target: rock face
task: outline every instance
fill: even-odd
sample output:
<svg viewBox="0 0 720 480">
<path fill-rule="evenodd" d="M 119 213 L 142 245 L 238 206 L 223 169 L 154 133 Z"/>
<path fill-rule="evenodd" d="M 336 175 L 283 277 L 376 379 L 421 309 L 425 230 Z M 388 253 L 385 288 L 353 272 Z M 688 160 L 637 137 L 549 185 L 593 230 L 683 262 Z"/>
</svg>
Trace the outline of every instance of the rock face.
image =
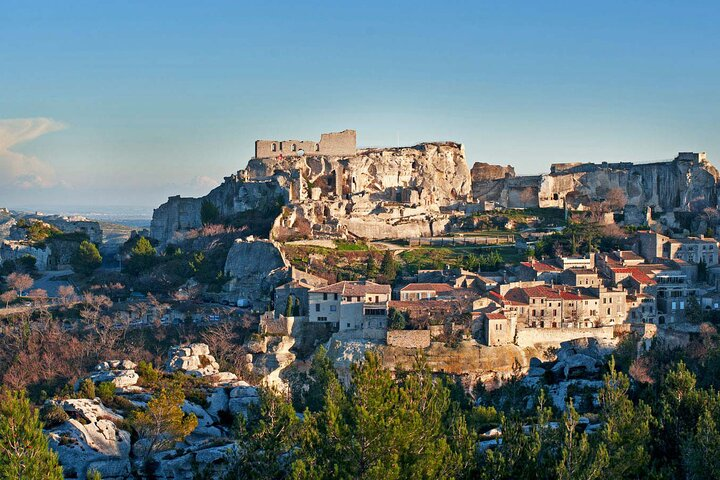
<svg viewBox="0 0 720 480">
<path fill-rule="evenodd" d="M 56 402 L 72 418 L 48 432 L 50 447 L 57 452 L 66 478 L 85 478 L 88 470 L 95 469 L 100 473 L 103 479 L 118 480 L 128 478 L 131 470 L 129 457 L 131 446 L 129 433 L 116 427 L 114 422 L 122 420 L 122 417 L 103 406 L 99 400 L 73 399 Z"/>
<path fill-rule="evenodd" d="M 154 210 L 151 225 L 151 236 L 159 241 L 162 246 L 183 240 L 188 232 L 202 227 L 201 209 L 204 200 L 215 206 L 222 217 L 230 223 L 240 226 L 251 226 L 250 233 L 265 234 L 269 231 L 275 218 L 280 212 L 279 207 L 287 202 L 287 193 L 282 184 L 272 178 L 250 182 L 241 180 L 236 174 L 225 178 L 224 183 L 211 191 L 207 196 L 200 198 L 183 198 L 179 196 L 170 197 L 167 202 Z"/>
<path fill-rule="evenodd" d="M 119 360 L 104 361 L 95 368 L 96 372 L 89 377 L 94 383 L 108 382 L 112 382 L 116 388 L 122 389 L 136 385 L 139 379 L 139 375 L 135 372 L 136 364 L 128 360 L 119 361 Z"/>
<path fill-rule="evenodd" d="M 253 304 L 262 305 L 273 288 L 281 283 L 285 278 L 286 273 L 283 269 L 288 265 L 280 251 L 272 241 L 248 239 L 250 240 L 237 239 L 231 247 L 227 257 L 224 269 L 226 275 L 232 278 L 225 288 L 234 300 L 240 298 L 249 300 Z"/>
<path fill-rule="evenodd" d="M 214 357 L 210 355 L 209 348 L 206 344 L 199 343 L 196 343 L 184 346 L 171 347 L 169 351 L 169 358 L 166 368 L 167 372 L 181 371 L 194 376 L 211 376 L 219 373 L 219 366 Z"/>
<path fill-rule="evenodd" d="M 720 175 L 715 167 L 708 162 L 704 154 L 681 153 L 673 161 L 643 164 L 619 163 L 587 164 L 581 163 L 552 165 L 550 173 L 538 176 L 499 178 L 495 175 L 473 177 L 473 198 L 477 201 L 493 201 L 510 208 L 533 206 L 548 207 L 563 207 L 566 203 L 574 207 L 582 203 L 603 200 L 610 190 L 619 189 L 625 193 L 628 205 L 643 210 L 649 206 L 655 211 L 666 211 L 700 209 L 705 206 L 718 206 L 717 185 Z"/>
</svg>

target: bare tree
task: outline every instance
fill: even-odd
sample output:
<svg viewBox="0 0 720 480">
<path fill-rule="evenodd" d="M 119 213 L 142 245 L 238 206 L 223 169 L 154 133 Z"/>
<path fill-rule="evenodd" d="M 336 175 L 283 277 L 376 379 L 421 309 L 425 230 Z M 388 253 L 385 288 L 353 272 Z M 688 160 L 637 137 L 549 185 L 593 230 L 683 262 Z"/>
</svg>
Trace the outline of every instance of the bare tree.
<svg viewBox="0 0 720 480">
<path fill-rule="evenodd" d="M 622 210 L 627 203 L 627 198 L 626 194 L 624 190 L 620 188 L 612 188 L 607 192 L 606 197 L 603 203 L 605 207 L 606 211 L 613 211 Z"/>
<path fill-rule="evenodd" d="M 5 303 L 5 308 L 9 308 L 9 303 L 13 302 L 17 297 L 18 296 L 15 290 L 8 290 L 0 295 L 0 302 L 1 302 Z"/>
<path fill-rule="evenodd" d="M 29 289 L 33 286 L 34 282 L 31 276 L 27 274 L 23 274 L 15 272 L 7 276 L 6 281 L 8 287 L 16 291 L 19 296 L 22 296 L 25 291 Z"/>
<path fill-rule="evenodd" d="M 58 295 L 61 305 L 65 308 L 67 308 L 73 304 L 77 299 L 76 293 L 74 287 L 71 285 L 61 285 L 58 289 Z"/>
</svg>

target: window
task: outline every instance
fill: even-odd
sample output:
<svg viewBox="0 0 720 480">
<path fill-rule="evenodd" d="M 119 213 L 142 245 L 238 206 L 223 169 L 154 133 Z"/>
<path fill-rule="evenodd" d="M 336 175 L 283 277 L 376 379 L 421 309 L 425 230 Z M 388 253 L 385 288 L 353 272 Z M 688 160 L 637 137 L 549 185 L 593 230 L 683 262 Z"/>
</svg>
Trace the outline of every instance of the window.
<svg viewBox="0 0 720 480">
<path fill-rule="evenodd" d="M 320 304 L 315 304 L 315 310 L 316 312 L 320 312 L 321 307 Z"/>
<path fill-rule="evenodd" d="M 296 144 L 292 144 L 292 148 L 290 149 L 294 152 L 297 151 L 297 147 Z"/>
<path fill-rule="evenodd" d="M 328 298 L 328 297 L 327 293 L 323 293 L 323 300 L 327 300 Z"/>
<path fill-rule="evenodd" d="M 346 324 L 348 329 L 349 328 L 351 327 L 351 324 L 349 323 Z"/>
<path fill-rule="evenodd" d="M 318 152 L 320 151 L 320 146 L 321 145 L 317 144 L 315 146 L 315 151 Z"/>
<path fill-rule="evenodd" d="M 277 150 L 277 146 L 274 142 L 271 147 L 271 151 L 274 152 L 278 151 Z"/>
<path fill-rule="evenodd" d="M 332 312 L 336 312 L 337 308 L 336 305 L 331 305 L 330 307 L 330 311 Z"/>
<path fill-rule="evenodd" d="M 338 300 L 338 295 L 336 292 L 334 295 L 334 300 Z"/>
<path fill-rule="evenodd" d="M 318 321 L 325 322 L 327 321 L 327 317 L 320 316 L 322 317 L 318 317 Z"/>
</svg>

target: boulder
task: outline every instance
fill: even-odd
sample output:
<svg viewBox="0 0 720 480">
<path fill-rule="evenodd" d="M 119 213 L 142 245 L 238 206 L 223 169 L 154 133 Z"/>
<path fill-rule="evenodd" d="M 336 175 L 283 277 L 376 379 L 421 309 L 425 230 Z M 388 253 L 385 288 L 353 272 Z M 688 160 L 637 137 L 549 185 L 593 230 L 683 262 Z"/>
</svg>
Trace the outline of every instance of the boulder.
<svg viewBox="0 0 720 480">
<path fill-rule="evenodd" d="M 162 480 L 192 480 L 196 478 L 224 478 L 237 452 L 237 446 L 233 443 L 228 443 L 224 445 L 214 446 L 197 445 L 183 451 L 170 451 L 161 456 L 157 456 L 158 467 L 155 473 L 155 478 Z"/>
<path fill-rule="evenodd" d="M 217 388 L 212 390 L 212 391 L 207 397 L 208 406 L 206 410 L 213 418 L 216 422 L 220 422 L 220 412 L 229 411 L 229 392 L 224 388 Z"/>
<path fill-rule="evenodd" d="M 260 401 L 259 394 L 256 388 L 246 384 L 246 385 L 235 387 L 230 392 L 228 406 L 229 411 L 232 415 L 243 414 L 247 419 L 248 413 L 248 407 L 253 404 L 259 404 Z"/>
<path fill-rule="evenodd" d="M 99 400 L 79 399 L 72 399 L 56 402 L 71 418 L 62 424 L 48 431 L 49 446 L 58 453 L 59 460 L 63 467 L 66 478 L 84 478 L 90 469 L 96 469 L 105 480 L 125 479 L 129 477 L 131 469 L 129 457 L 131 446 L 129 433 L 118 428 L 115 423 L 123 418 L 108 409 Z"/>
<path fill-rule="evenodd" d="M 209 354 L 209 348 L 206 344 L 197 343 L 184 346 L 178 346 L 169 348 L 169 358 L 165 369 L 169 372 L 181 371 L 194 376 L 206 376 L 217 375 L 219 372 L 219 366 L 214 357 Z"/>
</svg>

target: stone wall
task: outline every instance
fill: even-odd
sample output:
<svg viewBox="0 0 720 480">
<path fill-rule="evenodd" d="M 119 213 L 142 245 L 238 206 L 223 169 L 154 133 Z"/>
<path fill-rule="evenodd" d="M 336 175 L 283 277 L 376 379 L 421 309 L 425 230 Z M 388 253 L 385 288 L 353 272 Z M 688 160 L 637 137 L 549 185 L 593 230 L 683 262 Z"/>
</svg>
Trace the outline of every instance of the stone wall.
<svg viewBox="0 0 720 480">
<path fill-rule="evenodd" d="M 431 334 L 430 330 L 387 330 L 386 340 L 387 346 L 391 346 L 405 348 L 419 348 L 423 349 L 429 347 L 431 342 Z"/>
<path fill-rule="evenodd" d="M 522 348 L 529 347 L 539 344 L 559 344 L 566 341 L 582 338 L 610 339 L 614 338 L 614 326 L 606 326 L 595 328 L 565 328 L 561 329 L 557 328 L 518 328 L 516 335 L 515 344 Z"/>
<path fill-rule="evenodd" d="M 356 132 L 353 130 L 346 130 L 341 132 L 322 134 L 319 142 L 303 140 L 257 140 L 255 144 L 255 158 L 266 158 L 282 156 L 298 156 L 302 153 L 306 155 L 349 156 L 354 155 L 356 151 Z"/>
</svg>

